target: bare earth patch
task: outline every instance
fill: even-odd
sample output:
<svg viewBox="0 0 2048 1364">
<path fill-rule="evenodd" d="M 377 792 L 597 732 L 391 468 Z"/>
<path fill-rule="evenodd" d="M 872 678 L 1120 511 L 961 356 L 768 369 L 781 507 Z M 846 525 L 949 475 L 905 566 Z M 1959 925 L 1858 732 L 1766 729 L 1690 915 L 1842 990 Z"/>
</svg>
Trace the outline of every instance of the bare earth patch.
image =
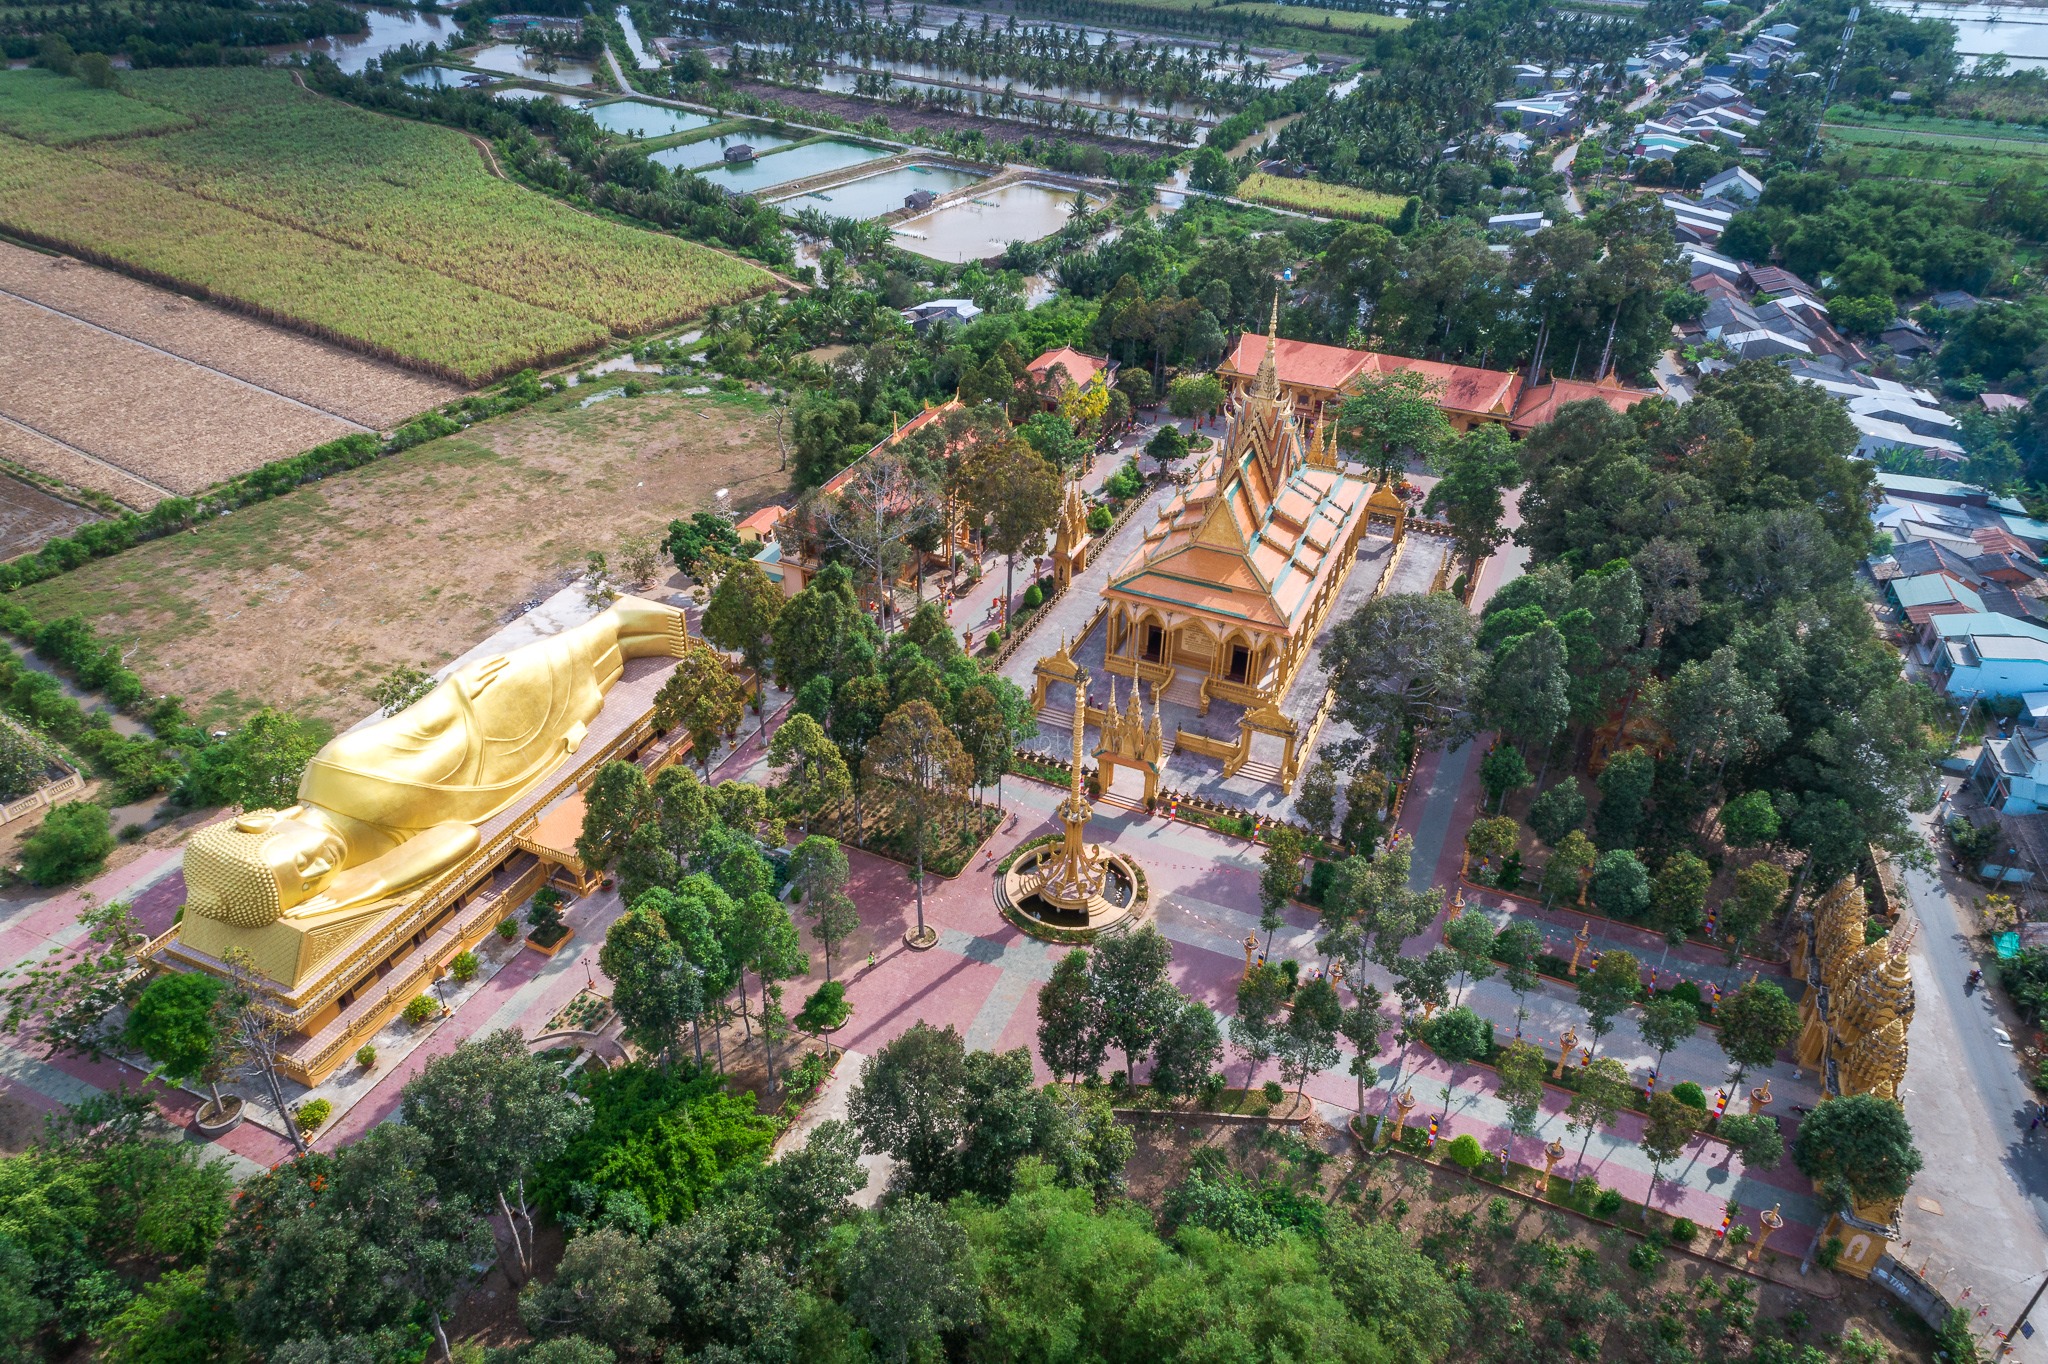
<svg viewBox="0 0 2048 1364">
<path fill-rule="evenodd" d="M 162 491 L 101 460 L 86 455 L 36 433 L 0 419 L 0 461 L 72 489 L 83 489 L 109 496 L 124 505 L 138 511 L 150 508 L 165 495 Z"/>
<path fill-rule="evenodd" d="M 50 539 L 65 535 L 97 517 L 91 510 L 54 496 L 19 479 L 0 474 L 0 560 L 31 552 Z"/>
<path fill-rule="evenodd" d="M 190 494 L 264 463 L 350 433 L 355 426 L 39 306 L 0 293 L 0 412 L 43 434 L 83 450 L 143 480 L 179 494 Z"/>
<path fill-rule="evenodd" d="M 184 696 L 212 718 L 230 719 L 266 703 L 342 725 L 362 718 L 367 683 L 401 662 L 433 669 L 474 644 L 521 606 L 564 585 L 592 550 L 611 552 L 628 536 L 660 533 L 669 521 L 712 504 L 715 490 L 726 487 L 739 511 L 772 500 L 786 488 L 771 420 L 759 400 L 741 395 L 652 393 L 577 409 L 575 390 L 559 398 L 203 524 L 195 533 L 171 535 L 20 591 L 16 597 L 43 619 L 82 611 L 152 687 Z"/>
<path fill-rule="evenodd" d="M 67 257 L 53 257 L 0 242 L 0 288 L 359 423 L 388 431 L 417 413 L 461 395 L 459 386 L 250 319 Z"/>
</svg>

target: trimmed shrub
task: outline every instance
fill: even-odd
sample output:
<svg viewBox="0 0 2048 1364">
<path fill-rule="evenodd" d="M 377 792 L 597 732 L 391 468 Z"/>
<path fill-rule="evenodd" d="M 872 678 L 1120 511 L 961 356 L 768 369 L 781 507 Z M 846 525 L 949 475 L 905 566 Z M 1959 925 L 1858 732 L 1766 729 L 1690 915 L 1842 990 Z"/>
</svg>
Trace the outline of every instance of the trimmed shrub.
<svg viewBox="0 0 2048 1364">
<path fill-rule="evenodd" d="M 1283 1101 L 1285 1094 L 1284 1087 L 1277 1081 L 1269 1080 L 1262 1087 L 1262 1095 L 1268 1103 L 1276 1105 Z"/>
<path fill-rule="evenodd" d="M 434 998 L 425 994 L 417 996 L 405 1006 L 401 1016 L 406 1023 L 417 1027 L 440 1014 L 440 1006 Z"/>
<path fill-rule="evenodd" d="M 1672 1242 L 1679 1245 L 1689 1245 L 1697 1238 L 1699 1231 L 1697 1224 L 1686 1218 L 1678 1218 L 1670 1229 L 1669 1235 Z"/>
<path fill-rule="evenodd" d="M 1686 1081 L 1675 1085 L 1671 1091 L 1674 1098 L 1691 1108 L 1704 1112 L 1708 1106 L 1703 1090 L 1694 1082 Z"/>
<path fill-rule="evenodd" d="M 495 932 L 502 941 L 511 942 L 519 936 L 519 925 L 516 918 L 509 916 L 500 921 L 496 926 Z"/>
<path fill-rule="evenodd" d="M 796 1027 L 805 1032 L 817 1033 L 841 1026 L 850 1015 L 851 1008 L 845 999 L 845 986 L 843 981 L 834 980 L 822 984 L 809 997 L 792 1021 Z"/>
<path fill-rule="evenodd" d="M 479 962 L 473 951 L 464 950 L 450 960 L 449 969 L 451 976 L 460 984 L 466 984 L 474 980 L 479 972 Z"/>
<path fill-rule="evenodd" d="M 309 1132 L 316 1131 L 332 1114 L 332 1103 L 324 1098 L 316 1098 L 301 1104 L 294 1112 L 295 1120 L 302 1131 Z"/>
<path fill-rule="evenodd" d="M 1611 1218 L 1621 1212 L 1625 1201 L 1623 1196 L 1617 1189 L 1601 1189 L 1592 1202 L 1592 1211 L 1598 1216 Z"/>
<path fill-rule="evenodd" d="M 1655 1272 L 1664 1262 L 1664 1254 L 1653 1242 L 1643 1241 L 1634 1246 L 1630 1251 L 1627 1258 L 1631 1268 L 1647 1276 Z"/>
<path fill-rule="evenodd" d="M 1468 1171 L 1476 1169 L 1487 1158 L 1484 1149 L 1471 1134 L 1460 1134 L 1451 1141 L 1446 1150 L 1447 1159 Z"/>
<path fill-rule="evenodd" d="M 36 886 L 55 886 L 83 879 L 99 872 L 116 845 L 107 808 L 90 802 L 79 801 L 62 804 L 51 809 L 39 827 L 22 841 L 20 852 L 24 876 Z"/>
<path fill-rule="evenodd" d="M 1043 604 L 1045 594 L 1037 583 L 1033 583 L 1023 594 L 1022 605 L 1025 609 L 1036 609 Z"/>
<path fill-rule="evenodd" d="M 356 1051 L 354 1058 L 358 1066 L 365 1070 L 373 1069 L 377 1059 L 377 1051 L 373 1044 L 365 1044 Z"/>
</svg>

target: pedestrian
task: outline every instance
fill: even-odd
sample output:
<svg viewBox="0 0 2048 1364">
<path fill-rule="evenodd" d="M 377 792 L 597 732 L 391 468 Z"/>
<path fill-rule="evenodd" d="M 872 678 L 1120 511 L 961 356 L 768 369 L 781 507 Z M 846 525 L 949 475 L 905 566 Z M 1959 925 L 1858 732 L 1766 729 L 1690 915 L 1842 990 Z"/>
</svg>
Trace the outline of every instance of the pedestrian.
<svg viewBox="0 0 2048 1364">
<path fill-rule="evenodd" d="M 867 963 L 868 970 L 872 970 L 876 965 L 876 954 L 871 950 L 868 956 Z"/>
</svg>

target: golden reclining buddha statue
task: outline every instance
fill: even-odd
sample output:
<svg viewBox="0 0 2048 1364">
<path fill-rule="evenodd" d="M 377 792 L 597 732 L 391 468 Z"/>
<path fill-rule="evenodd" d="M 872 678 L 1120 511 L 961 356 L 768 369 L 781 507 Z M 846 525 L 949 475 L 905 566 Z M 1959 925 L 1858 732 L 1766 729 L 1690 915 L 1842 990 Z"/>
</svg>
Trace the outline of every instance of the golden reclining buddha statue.
<svg viewBox="0 0 2048 1364">
<path fill-rule="evenodd" d="M 183 863 L 187 898 L 179 941 L 217 959 L 234 946 L 248 952 L 259 970 L 290 991 L 327 955 L 461 864 L 481 845 L 480 828 L 538 787 L 575 753 L 629 658 L 681 656 L 686 641 L 683 615 L 669 606 L 626 596 L 586 624 L 459 668 L 409 708 L 332 739 L 309 762 L 291 808 L 251 810 L 202 830 L 188 842 Z"/>
</svg>

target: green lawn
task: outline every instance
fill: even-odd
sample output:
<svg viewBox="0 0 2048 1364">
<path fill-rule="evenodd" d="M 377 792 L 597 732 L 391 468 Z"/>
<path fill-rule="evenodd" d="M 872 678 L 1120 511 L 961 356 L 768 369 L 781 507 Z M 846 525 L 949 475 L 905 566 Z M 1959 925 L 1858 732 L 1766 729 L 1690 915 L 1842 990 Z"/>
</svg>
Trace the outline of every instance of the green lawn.
<svg viewBox="0 0 2048 1364">
<path fill-rule="evenodd" d="M 1361 32 L 1371 30 L 1394 30 L 1405 26 L 1411 21 L 1407 18 L 1366 12 L 1326 9 L 1314 6 L 1261 2 L 1228 4 L 1223 12 L 1253 14 L 1291 27 L 1312 30 L 1325 28 L 1341 32 Z"/>
</svg>

